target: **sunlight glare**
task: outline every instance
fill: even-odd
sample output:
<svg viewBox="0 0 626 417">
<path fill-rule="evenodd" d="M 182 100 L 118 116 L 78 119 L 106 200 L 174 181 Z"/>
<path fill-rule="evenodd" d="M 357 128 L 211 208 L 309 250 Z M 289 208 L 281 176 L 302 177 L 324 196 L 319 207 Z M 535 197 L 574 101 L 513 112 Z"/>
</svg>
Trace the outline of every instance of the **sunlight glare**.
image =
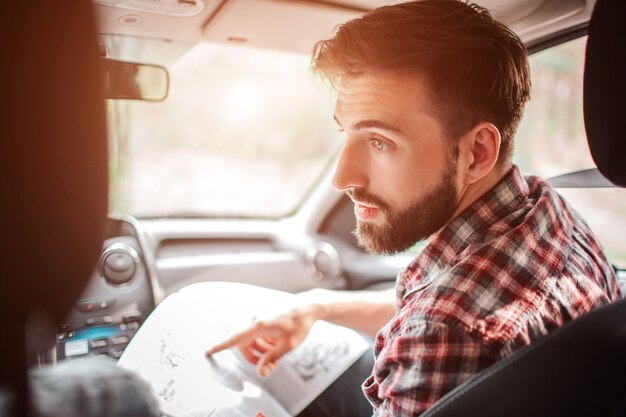
<svg viewBox="0 0 626 417">
<path fill-rule="evenodd" d="M 258 118 L 260 114 L 260 109 L 263 102 L 263 91 L 262 86 L 257 83 L 250 81 L 241 81 L 233 85 L 228 91 L 224 100 L 223 113 L 224 118 L 233 124 L 240 123 L 250 124 L 255 122 Z"/>
</svg>

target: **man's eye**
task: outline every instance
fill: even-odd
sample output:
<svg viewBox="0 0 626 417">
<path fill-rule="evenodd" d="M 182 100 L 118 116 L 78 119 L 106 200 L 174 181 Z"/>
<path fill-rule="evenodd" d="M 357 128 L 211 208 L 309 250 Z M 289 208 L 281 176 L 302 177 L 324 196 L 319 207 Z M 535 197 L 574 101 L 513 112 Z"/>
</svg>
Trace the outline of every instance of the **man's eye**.
<svg viewBox="0 0 626 417">
<path fill-rule="evenodd" d="M 377 138 L 372 138 L 371 137 L 370 142 L 375 149 L 379 151 L 384 151 L 388 150 L 389 146 L 390 145 L 386 142 Z"/>
</svg>

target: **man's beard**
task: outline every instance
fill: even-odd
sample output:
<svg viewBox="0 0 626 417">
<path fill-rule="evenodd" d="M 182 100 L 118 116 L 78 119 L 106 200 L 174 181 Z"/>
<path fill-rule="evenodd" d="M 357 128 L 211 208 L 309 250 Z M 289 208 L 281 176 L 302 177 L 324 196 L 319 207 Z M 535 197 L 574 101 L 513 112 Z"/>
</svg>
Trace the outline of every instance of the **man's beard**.
<svg viewBox="0 0 626 417">
<path fill-rule="evenodd" d="M 392 211 L 388 204 L 378 197 L 359 189 L 350 190 L 348 194 L 353 198 L 376 206 L 384 214 L 385 222 L 381 225 L 376 225 L 369 222 L 357 220 L 357 227 L 354 233 L 357 238 L 359 245 L 371 253 L 378 254 L 391 254 L 403 252 L 417 242 L 427 238 L 442 228 L 451 218 L 458 203 L 457 189 L 454 180 L 456 169 L 455 164 L 450 164 L 439 185 L 427 194 L 399 213 Z"/>
</svg>

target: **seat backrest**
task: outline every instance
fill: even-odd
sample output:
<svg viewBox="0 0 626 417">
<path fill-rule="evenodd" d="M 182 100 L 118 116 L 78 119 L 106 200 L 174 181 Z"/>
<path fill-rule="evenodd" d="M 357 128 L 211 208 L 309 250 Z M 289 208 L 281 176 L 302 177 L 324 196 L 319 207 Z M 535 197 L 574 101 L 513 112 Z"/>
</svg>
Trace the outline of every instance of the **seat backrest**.
<svg viewBox="0 0 626 417">
<path fill-rule="evenodd" d="M 35 2 L 13 1 L 3 3 L 1 32 L 2 52 L 1 90 L 2 179 L 3 183 L 2 220 L 3 245 L 1 286 L 0 293 L 2 341 L 0 345 L 0 395 L 15 397 L 15 415 L 25 415 L 27 402 L 26 375 L 27 322 L 36 328 L 44 321 L 60 321 L 83 290 L 96 264 L 102 246 L 107 210 L 108 188 L 106 126 L 94 17 L 90 0 L 71 1 L 39 0 Z"/>
<path fill-rule="evenodd" d="M 565 325 L 531 345 L 516 351 L 513 355 L 478 374 L 440 399 L 422 417 L 492 417 L 501 416 L 514 417 L 595 416 L 626 417 L 626 300 L 622 300 L 591 312 Z M 619 0 L 598 0 L 590 21 L 585 65 L 584 88 L 584 118 L 590 149 L 600 172 L 617 185 L 626 186 L 626 71 L 626 2 Z"/>
<path fill-rule="evenodd" d="M 509 357 L 497 363 L 453 390 L 430 408 L 422 417 L 502 417 L 539 417 L 574 416 L 615 417 L 626 415 L 626 300 L 621 300 L 589 313 L 567 324 L 533 344 L 517 351 Z"/>
</svg>

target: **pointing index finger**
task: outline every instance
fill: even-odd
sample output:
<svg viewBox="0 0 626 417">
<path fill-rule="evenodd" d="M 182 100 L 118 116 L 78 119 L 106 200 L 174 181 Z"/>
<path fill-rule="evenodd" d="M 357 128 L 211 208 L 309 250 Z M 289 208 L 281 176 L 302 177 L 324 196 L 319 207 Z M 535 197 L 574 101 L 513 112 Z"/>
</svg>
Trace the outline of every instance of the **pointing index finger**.
<svg viewBox="0 0 626 417">
<path fill-rule="evenodd" d="M 249 336 L 249 331 L 244 331 L 246 332 L 239 333 L 216 345 L 207 350 L 205 354 L 209 356 L 215 353 L 225 350 L 234 346 L 246 340 Z"/>
</svg>

